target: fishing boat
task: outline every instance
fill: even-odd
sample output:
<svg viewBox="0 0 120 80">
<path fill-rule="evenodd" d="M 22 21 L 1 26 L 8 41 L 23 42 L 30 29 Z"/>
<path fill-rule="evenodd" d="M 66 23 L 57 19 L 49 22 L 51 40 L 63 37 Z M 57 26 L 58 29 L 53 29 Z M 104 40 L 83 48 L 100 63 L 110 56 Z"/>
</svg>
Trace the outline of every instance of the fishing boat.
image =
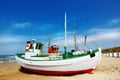
<svg viewBox="0 0 120 80">
<path fill-rule="evenodd" d="M 67 50 L 67 46 L 66 42 L 67 42 L 66 36 L 67 38 L 66 29 L 66 13 L 65 15 L 65 38 L 64 51 L 63 53 L 59 53 L 59 47 L 56 45 L 51 46 L 50 43 L 50 39 L 49 41 L 48 48 L 48 52 L 46 52 L 46 53 L 42 51 L 44 44 L 43 42 L 36 42 L 34 39 L 32 40 L 27 41 L 25 49 L 25 53 L 24 54 L 18 53 L 17 52 L 15 56 L 16 60 L 21 67 L 21 69 L 22 71 L 35 73 L 47 75 L 69 75 L 81 73 L 92 73 L 95 69 L 97 65 L 100 61 L 101 57 L 101 48 L 95 49 L 97 50 L 86 51 L 80 54 L 73 54 L 73 51 L 69 52 Z"/>
</svg>

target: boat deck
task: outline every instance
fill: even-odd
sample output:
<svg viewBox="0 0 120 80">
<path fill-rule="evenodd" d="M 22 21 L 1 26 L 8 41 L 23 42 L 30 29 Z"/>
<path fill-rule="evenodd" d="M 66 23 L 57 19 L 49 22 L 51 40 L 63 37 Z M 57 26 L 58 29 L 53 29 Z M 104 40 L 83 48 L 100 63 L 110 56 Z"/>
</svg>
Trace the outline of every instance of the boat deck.
<svg viewBox="0 0 120 80">
<path fill-rule="evenodd" d="M 32 58 L 34 58 L 34 59 L 27 59 L 25 58 L 25 54 L 20 54 L 20 53 L 18 53 L 16 54 L 17 57 L 21 58 L 26 60 L 32 60 L 32 61 L 34 60 L 34 61 L 40 61 L 41 60 L 43 61 L 43 60 L 47 60 L 47 61 L 53 61 L 53 60 L 65 60 L 65 59 L 71 59 L 71 58 L 83 57 L 83 56 L 87 56 L 87 55 L 91 57 L 95 56 L 95 53 L 98 52 L 98 49 L 95 50 L 91 52 L 88 52 L 83 54 L 73 55 L 71 52 L 68 52 L 60 55 L 60 56 L 51 56 L 46 54 L 41 54 L 41 55 L 31 56 Z M 36 58 L 36 59 L 35 59 Z"/>
</svg>

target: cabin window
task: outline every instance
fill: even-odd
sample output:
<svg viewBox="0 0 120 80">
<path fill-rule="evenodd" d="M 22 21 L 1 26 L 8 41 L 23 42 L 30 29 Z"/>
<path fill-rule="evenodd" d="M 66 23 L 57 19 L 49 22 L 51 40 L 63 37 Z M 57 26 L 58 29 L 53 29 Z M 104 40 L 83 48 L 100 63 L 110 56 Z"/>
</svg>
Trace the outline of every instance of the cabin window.
<svg viewBox="0 0 120 80">
<path fill-rule="evenodd" d="M 39 49 L 38 46 L 39 48 L 39 44 L 37 43 L 36 45 L 36 49 Z"/>
<path fill-rule="evenodd" d="M 42 45 L 41 43 L 36 43 L 36 49 L 41 49 Z"/>
<path fill-rule="evenodd" d="M 30 49 L 33 49 L 33 44 L 30 44 Z"/>
<path fill-rule="evenodd" d="M 41 43 L 39 43 L 39 49 L 41 49 Z"/>
</svg>

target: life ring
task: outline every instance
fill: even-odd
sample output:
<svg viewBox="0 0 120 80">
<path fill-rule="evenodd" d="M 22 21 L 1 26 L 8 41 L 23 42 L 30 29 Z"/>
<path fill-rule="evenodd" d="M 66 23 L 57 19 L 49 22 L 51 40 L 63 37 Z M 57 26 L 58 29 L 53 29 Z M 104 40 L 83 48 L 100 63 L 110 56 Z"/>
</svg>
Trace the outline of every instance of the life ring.
<svg viewBox="0 0 120 80">
<path fill-rule="evenodd" d="M 30 49 L 30 46 L 28 45 L 26 45 L 25 49 L 28 50 Z"/>
</svg>

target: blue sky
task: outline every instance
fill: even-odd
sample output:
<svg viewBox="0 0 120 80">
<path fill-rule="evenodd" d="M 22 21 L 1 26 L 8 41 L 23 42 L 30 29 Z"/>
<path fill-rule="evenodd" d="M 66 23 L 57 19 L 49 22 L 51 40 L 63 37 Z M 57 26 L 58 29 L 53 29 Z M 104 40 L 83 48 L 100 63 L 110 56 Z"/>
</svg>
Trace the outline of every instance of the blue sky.
<svg viewBox="0 0 120 80">
<path fill-rule="evenodd" d="M 48 41 L 48 36 L 50 32 L 51 34 L 51 44 L 56 44 L 59 46 L 61 51 L 63 50 L 64 42 L 64 14 L 66 11 L 67 15 L 67 45 L 69 50 L 73 48 L 74 46 L 74 35 L 73 37 L 75 25 L 77 29 L 77 44 L 81 51 L 83 48 L 84 36 L 86 35 L 88 36 L 87 41 L 87 48 L 90 49 L 94 49 L 98 47 L 107 48 L 116 46 L 120 46 L 120 1 L 118 0 L 0 0 L 0 50 L 0 55 L 10 54 L 14 54 L 17 52 L 24 52 L 25 46 L 27 40 L 36 39 L 36 41 L 44 42 L 44 50 L 45 52 L 47 47 Z"/>
</svg>

